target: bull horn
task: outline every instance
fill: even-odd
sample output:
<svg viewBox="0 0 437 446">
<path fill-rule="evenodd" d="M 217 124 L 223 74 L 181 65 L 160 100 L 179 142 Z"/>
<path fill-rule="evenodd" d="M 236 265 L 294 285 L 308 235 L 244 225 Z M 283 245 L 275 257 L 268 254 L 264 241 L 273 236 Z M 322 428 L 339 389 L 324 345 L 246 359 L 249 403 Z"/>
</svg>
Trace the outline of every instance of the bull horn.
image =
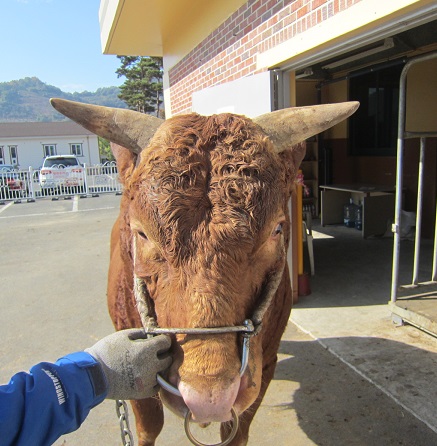
<svg viewBox="0 0 437 446">
<path fill-rule="evenodd" d="M 126 148 L 138 154 L 146 147 L 158 128 L 165 121 L 156 117 L 126 109 L 113 108 L 82 103 L 56 98 L 51 98 L 50 103 L 56 110 L 97 135 Z"/>
<path fill-rule="evenodd" d="M 259 125 L 270 138 L 278 153 L 290 148 L 296 144 L 324 131 L 352 115 L 356 111 L 359 106 L 359 102 L 354 101 L 341 103 L 317 105 L 304 107 L 297 107 L 279 110 L 264 114 L 252 120 Z"/>
</svg>

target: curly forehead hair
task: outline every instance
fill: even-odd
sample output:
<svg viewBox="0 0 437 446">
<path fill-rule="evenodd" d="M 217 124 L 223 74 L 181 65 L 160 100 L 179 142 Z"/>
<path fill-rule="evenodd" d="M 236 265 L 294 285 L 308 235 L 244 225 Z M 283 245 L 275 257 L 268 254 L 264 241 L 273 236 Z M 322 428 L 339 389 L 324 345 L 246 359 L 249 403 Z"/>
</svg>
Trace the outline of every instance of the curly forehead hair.
<svg viewBox="0 0 437 446">
<path fill-rule="evenodd" d="M 147 213 L 146 220 L 155 222 L 154 235 L 170 249 L 180 252 L 182 245 L 189 246 L 199 230 L 205 236 L 242 242 L 252 239 L 284 199 L 287 172 L 280 158 L 275 154 L 270 142 L 257 125 L 245 117 L 231 114 L 223 114 L 206 117 L 195 114 L 172 117 L 161 126 L 141 160 L 132 178 L 131 192 L 135 198 L 136 214 Z"/>
</svg>

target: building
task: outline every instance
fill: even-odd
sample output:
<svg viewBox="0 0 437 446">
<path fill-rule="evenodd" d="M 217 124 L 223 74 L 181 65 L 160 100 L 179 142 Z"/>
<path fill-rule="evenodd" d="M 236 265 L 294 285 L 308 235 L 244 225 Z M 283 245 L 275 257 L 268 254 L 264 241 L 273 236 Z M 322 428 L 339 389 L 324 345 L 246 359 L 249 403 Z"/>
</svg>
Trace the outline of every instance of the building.
<svg viewBox="0 0 437 446">
<path fill-rule="evenodd" d="M 0 123 L 0 164 L 11 164 L 23 170 L 30 167 L 37 169 L 41 167 L 44 157 L 51 155 L 71 154 L 76 155 L 82 164 L 92 165 L 100 163 L 98 140 L 97 136 L 72 121 L 63 121 L 61 122 L 22 122 Z"/>
<path fill-rule="evenodd" d="M 193 111 L 205 114 L 227 111 L 253 116 L 288 106 L 359 100 L 362 106 L 353 118 L 320 135 L 311 157 L 317 161 L 306 176 L 318 179 L 313 188 L 317 215 L 320 207 L 318 185 L 325 184 L 375 183 L 379 185 L 394 186 L 396 177 L 396 138 L 398 115 L 399 76 L 406 62 L 416 56 L 437 51 L 437 4 L 431 0 L 228 0 L 168 0 L 139 2 L 130 0 L 102 0 L 100 8 L 101 38 L 104 52 L 110 54 L 162 56 L 164 63 L 164 91 L 166 116 Z M 414 67 L 409 74 L 406 111 L 407 131 L 436 132 L 437 96 L 437 57 Z M 424 203 L 424 221 L 434 221 L 437 169 L 436 138 L 429 138 L 426 143 L 426 179 Z M 417 190 L 418 139 L 406 141 L 405 211 L 415 210 Z M 424 225 L 427 236 L 433 235 L 433 223 Z"/>
<path fill-rule="evenodd" d="M 398 244 L 401 210 L 418 214 L 416 237 L 433 238 L 436 224 L 437 166 L 437 4 L 434 0 L 147 0 L 101 0 L 100 13 L 102 50 L 108 54 L 162 56 L 164 63 L 164 96 L 166 116 L 194 111 L 203 114 L 230 112 L 245 114 L 250 117 L 285 107 L 359 100 L 361 105 L 356 114 L 308 142 L 306 159 L 302 164 L 303 175 L 312 195 L 306 199 L 316 217 L 323 209 L 324 185 L 360 185 L 397 190 L 390 204 L 392 216 L 396 205 L 394 226 L 384 221 L 382 228 L 394 228 L 395 248 Z M 342 206 L 337 206 L 338 224 L 342 221 Z M 375 206 L 373 214 L 376 219 L 381 214 Z M 437 283 L 435 273 L 430 282 Z M 394 279 L 393 290 L 399 284 Z"/>
</svg>

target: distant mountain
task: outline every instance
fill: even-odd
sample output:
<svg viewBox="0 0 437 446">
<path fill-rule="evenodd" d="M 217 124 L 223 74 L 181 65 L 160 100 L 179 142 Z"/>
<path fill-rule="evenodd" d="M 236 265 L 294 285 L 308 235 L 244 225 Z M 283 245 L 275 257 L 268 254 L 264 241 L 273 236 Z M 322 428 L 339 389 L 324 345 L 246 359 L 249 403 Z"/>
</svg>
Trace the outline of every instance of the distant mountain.
<svg viewBox="0 0 437 446">
<path fill-rule="evenodd" d="M 89 91 L 70 93 L 64 92 L 59 88 L 46 84 L 35 77 L 27 77 L 23 79 L 0 83 L 0 122 L 45 122 L 66 120 L 66 118 L 56 111 L 49 103 L 49 98 L 56 97 L 82 102 L 112 107 L 127 108 L 126 104 L 118 98 L 119 88 L 115 87 L 100 88 L 95 92 L 87 92 Z"/>
</svg>

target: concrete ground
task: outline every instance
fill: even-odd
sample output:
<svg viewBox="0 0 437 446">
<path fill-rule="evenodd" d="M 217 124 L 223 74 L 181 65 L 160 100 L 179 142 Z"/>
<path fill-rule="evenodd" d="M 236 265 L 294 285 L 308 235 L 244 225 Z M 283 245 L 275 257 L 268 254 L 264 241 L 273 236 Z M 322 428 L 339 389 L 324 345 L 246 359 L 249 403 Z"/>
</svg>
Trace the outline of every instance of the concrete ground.
<svg viewBox="0 0 437 446">
<path fill-rule="evenodd" d="M 259 446 L 268 444 L 305 446 L 374 445 L 437 445 L 436 393 L 437 385 L 437 344 L 435 339 L 410 326 L 398 327 L 392 324 L 387 305 L 390 287 L 392 241 L 388 239 L 363 240 L 349 228 L 318 228 L 318 238 L 314 241 L 316 274 L 311 280 L 312 294 L 301 298 L 293 310 L 291 320 L 281 343 L 276 374 L 252 425 L 249 446 Z M 66 353 L 85 348 L 113 330 L 106 308 L 105 296 L 110 230 L 118 210 L 119 197 L 103 195 L 97 198 L 53 202 L 47 200 L 0 207 L 0 237 L 2 252 L 0 271 L 2 290 L 0 297 L 0 382 L 7 382 L 13 373 L 30 368 L 34 363 L 45 360 L 52 361 Z M 93 410 L 79 430 L 58 440 L 55 446 L 120 445 L 121 439 L 113 401 L 106 401 Z M 166 412 L 166 423 L 156 445 L 190 445 L 183 432 L 183 421 Z"/>
<path fill-rule="evenodd" d="M 411 326 L 398 326 L 392 323 L 391 316 L 387 303 L 390 299 L 393 242 L 392 238 L 363 239 L 359 231 L 340 226 L 316 227 L 314 245 L 316 274 L 311 280 L 312 295 L 301 298 L 293 310 L 291 320 L 329 351 L 378 388 L 388 395 L 402 407 L 420 419 L 437 433 L 437 339 Z M 400 284 L 411 283 L 414 245 L 411 241 L 401 241 Z M 425 242 L 421 254 L 420 281 L 430 280 L 432 246 Z"/>
</svg>

